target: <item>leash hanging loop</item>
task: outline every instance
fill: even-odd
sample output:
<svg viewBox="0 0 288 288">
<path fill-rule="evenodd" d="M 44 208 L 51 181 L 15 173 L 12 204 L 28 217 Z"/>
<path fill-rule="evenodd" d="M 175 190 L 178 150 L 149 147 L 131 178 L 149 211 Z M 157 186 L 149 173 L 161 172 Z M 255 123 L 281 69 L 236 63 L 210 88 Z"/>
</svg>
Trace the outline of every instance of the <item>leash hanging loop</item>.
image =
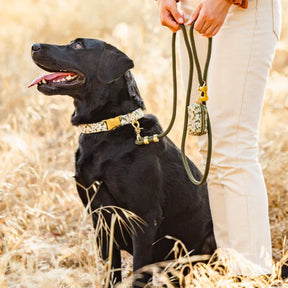
<svg viewBox="0 0 288 288">
<path fill-rule="evenodd" d="M 176 33 L 172 33 L 172 63 L 173 71 L 172 75 L 173 81 L 173 107 L 171 119 L 169 124 L 166 130 L 160 134 L 156 134 L 152 136 L 148 136 L 135 139 L 135 143 L 136 145 L 140 145 L 159 142 L 160 139 L 168 135 L 168 134 L 171 130 L 174 124 L 176 118 L 177 106 L 177 85 L 176 64 L 176 47 L 175 49 L 176 43 Z M 145 137 L 145 141 L 144 143 L 144 139 Z"/>
</svg>

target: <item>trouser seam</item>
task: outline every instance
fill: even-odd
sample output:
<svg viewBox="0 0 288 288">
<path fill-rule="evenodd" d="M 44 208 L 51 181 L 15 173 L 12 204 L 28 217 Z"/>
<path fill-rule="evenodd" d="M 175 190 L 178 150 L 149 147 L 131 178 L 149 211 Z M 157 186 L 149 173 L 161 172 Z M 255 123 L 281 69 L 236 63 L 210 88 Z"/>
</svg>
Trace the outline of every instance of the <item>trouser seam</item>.
<svg viewBox="0 0 288 288">
<path fill-rule="evenodd" d="M 256 0 L 256 5 L 255 18 L 254 29 L 252 37 L 250 49 L 249 56 L 247 64 L 247 68 L 243 85 L 242 96 L 242 100 L 240 110 L 237 127 L 236 132 L 236 165 L 239 165 L 240 160 L 239 155 L 239 134 L 240 124 L 243 114 L 243 104 L 247 90 L 247 80 L 249 72 L 249 69 L 251 65 L 252 57 L 253 47 L 255 44 L 255 37 L 257 25 L 257 20 L 258 4 L 258 0 Z M 248 202 L 249 191 L 243 191 L 245 196 L 246 207 L 246 211 L 247 215 L 249 215 L 249 200 Z M 250 232 L 251 228 L 250 217 L 248 216 L 249 226 L 248 224 L 249 229 L 248 233 L 250 238 L 253 234 L 251 230 Z M 243 172 L 241 172 L 241 176 L 243 185 L 244 185 L 245 181 Z M 250 249 L 249 254 L 253 253 L 253 251 L 251 251 L 251 244 L 249 248 Z"/>
</svg>

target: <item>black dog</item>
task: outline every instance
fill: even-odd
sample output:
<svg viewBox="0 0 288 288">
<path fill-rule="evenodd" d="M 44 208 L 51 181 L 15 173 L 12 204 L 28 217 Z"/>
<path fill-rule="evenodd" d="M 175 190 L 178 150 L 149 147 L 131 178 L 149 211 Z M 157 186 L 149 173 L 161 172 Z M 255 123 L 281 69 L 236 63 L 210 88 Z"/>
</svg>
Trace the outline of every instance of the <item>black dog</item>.
<svg viewBox="0 0 288 288">
<path fill-rule="evenodd" d="M 133 271 L 146 265 L 165 260 L 175 242 L 164 237 L 169 235 L 182 241 L 191 254 L 212 254 L 216 248 L 206 186 L 197 187 L 190 182 L 183 167 L 179 150 L 169 138 L 165 137 L 157 143 L 140 146 L 135 145 L 135 127 L 140 124 L 142 136 L 150 136 L 161 132 L 161 126 L 153 115 L 141 115 L 144 104 L 131 73 L 129 69 L 133 68 L 133 62 L 123 53 L 114 47 L 102 41 L 91 39 L 77 39 L 68 45 L 62 46 L 35 43 L 32 47 L 32 58 L 38 66 L 52 74 L 37 78 L 29 86 L 38 85 L 38 91 L 48 95 L 58 94 L 71 96 L 74 100 L 75 110 L 72 116 L 72 124 L 83 128 L 79 141 L 79 147 L 76 153 L 76 177 L 78 193 L 84 205 L 89 205 L 88 195 L 92 200 L 91 207 L 92 211 L 102 206 L 116 206 L 131 211 L 139 216 L 145 221 L 146 225 L 134 225 L 135 232 L 122 231 L 116 224 L 112 265 L 114 269 L 121 267 L 120 248 L 133 254 Z M 107 239 L 101 241 L 103 259 L 108 258 Z M 201 172 L 189 161 L 193 173 L 199 177 Z M 121 281 L 121 272 L 114 272 L 114 282 Z M 101 184 L 96 195 L 91 183 Z M 97 227 L 98 213 L 93 213 L 94 226 Z M 106 221 L 110 224 L 111 214 L 105 213 Z M 144 274 L 143 284 L 148 281 L 148 276 Z M 118 115 L 126 115 L 119 119 Z M 134 280 L 134 288 L 138 286 Z M 84 124 L 98 123 L 92 125 Z"/>
</svg>

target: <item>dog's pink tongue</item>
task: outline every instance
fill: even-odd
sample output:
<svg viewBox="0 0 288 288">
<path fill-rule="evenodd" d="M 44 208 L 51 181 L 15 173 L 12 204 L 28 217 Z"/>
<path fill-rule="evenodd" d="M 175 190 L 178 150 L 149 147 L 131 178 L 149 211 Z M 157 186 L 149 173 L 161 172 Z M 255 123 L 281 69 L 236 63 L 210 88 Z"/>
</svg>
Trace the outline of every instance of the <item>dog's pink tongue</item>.
<svg viewBox="0 0 288 288">
<path fill-rule="evenodd" d="M 63 79 L 70 75 L 70 76 L 74 76 L 76 75 L 75 73 L 65 72 L 57 72 L 55 73 L 54 73 L 38 77 L 31 82 L 28 87 L 29 88 L 37 84 L 43 80 L 43 79 L 47 81 L 47 82 L 55 80 Z"/>
</svg>

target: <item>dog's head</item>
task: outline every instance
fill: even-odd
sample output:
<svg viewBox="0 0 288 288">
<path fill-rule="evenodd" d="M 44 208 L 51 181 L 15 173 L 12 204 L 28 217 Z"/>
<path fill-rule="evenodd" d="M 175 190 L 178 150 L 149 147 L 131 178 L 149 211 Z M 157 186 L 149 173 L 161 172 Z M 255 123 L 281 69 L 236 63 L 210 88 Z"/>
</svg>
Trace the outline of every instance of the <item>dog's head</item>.
<svg viewBox="0 0 288 288">
<path fill-rule="evenodd" d="M 125 54 L 116 48 L 100 40 L 92 39 L 78 38 L 67 45 L 33 44 L 31 53 L 33 61 L 41 68 L 52 73 L 36 78 L 29 86 L 37 85 L 39 91 L 47 95 L 68 95 L 73 97 L 78 108 L 82 110 L 85 105 L 88 110 L 96 110 L 102 109 L 108 102 L 113 106 L 120 105 L 129 99 L 125 96 L 130 95 L 130 100 L 140 107 L 145 108 L 135 82 L 129 70 L 134 67 L 133 61 Z"/>
</svg>

